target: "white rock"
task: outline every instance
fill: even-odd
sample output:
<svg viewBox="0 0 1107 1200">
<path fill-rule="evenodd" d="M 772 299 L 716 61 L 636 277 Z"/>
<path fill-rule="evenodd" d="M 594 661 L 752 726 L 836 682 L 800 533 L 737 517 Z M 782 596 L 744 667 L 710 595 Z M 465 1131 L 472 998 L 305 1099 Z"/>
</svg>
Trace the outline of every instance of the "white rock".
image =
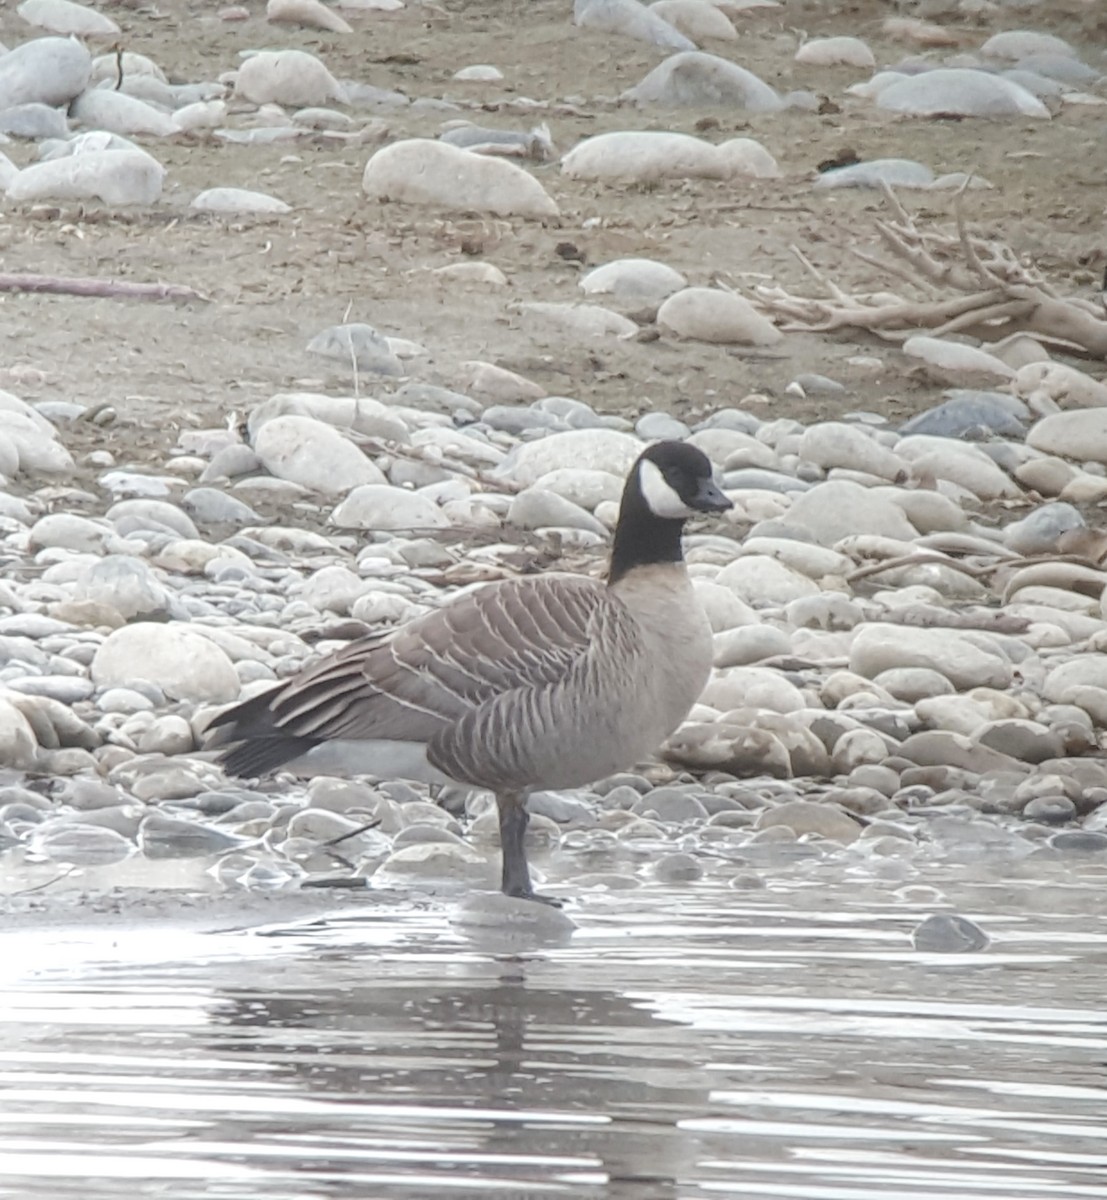
<svg viewBox="0 0 1107 1200">
<path fill-rule="evenodd" d="M 827 469 L 836 467 L 866 472 L 893 481 L 907 475 L 908 465 L 894 453 L 856 426 L 842 422 L 825 422 L 809 426 L 801 437 L 798 452 L 801 458 Z"/>
<path fill-rule="evenodd" d="M 52 513 L 40 518 L 31 529 L 28 540 L 31 548 L 58 547 L 79 552 L 102 553 L 106 543 L 113 535 L 113 530 L 107 524 L 71 513 Z"/>
<path fill-rule="evenodd" d="M 781 176 L 781 170 L 775 159 L 763 145 L 754 139 L 742 137 L 727 140 L 717 146 L 717 155 L 726 166 L 728 177 L 775 178 Z"/>
<path fill-rule="evenodd" d="M 206 100 L 186 105 L 173 112 L 172 119 L 178 130 L 186 132 L 195 132 L 216 129 L 225 122 L 227 114 L 227 104 L 222 100 Z"/>
<path fill-rule="evenodd" d="M 722 711 L 744 708 L 764 709 L 779 713 L 795 712 L 807 707 L 802 693 L 778 672 L 767 668 L 737 667 L 717 672 L 707 685 L 701 698 L 701 702 Z"/>
<path fill-rule="evenodd" d="M 17 406 L 0 403 L 0 438 L 7 448 L 6 460 L 14 454 L 14 463 L 6 461 L 3 474 L 14 475 L 18 473 L 67 473 L 75 468 L 69 452 L 57 441 L 55 429 L 36 414 L 24 414 Z"/>
<path fill-rule="evenodd" d="M 720 289 L 693 287 L 674 293 L 660 306 L 657 316 L 658 326 L 678 337 L 714 343 L 769 346 L 780 342 L 784 336 L 773 324 L 741 296 Z"/>
<path fill-rule="evenodd" d="M 814 581 L 774 558 L 762 555 L 750 554 L 738 558 L 721 570 L 714 581 L 719 585 L 728 588 L 743 600 L 753 605 L 783 605 L 802 597 L 816 595 L 820 589 Z"/>
<path fill-rule="evenodd" d="M 642 442 L 628 434 L 606 429 L 584 429 L 555 433 L 517 447 L 505 467 L 510 466 L 511 477 L 524 486 L 534 486 L 540 478 L 555 470 L 569 468 L 604 471 L 623 478 L 644 447 Z"/>
<path fill-rule="evenodd" d="M 816 485 L 808 491 L 797 496 L 787 514 L 788 523 L 806 531 L 815 541 L 824 546 L 833 546 L 842 539 L 853 534 L 870 534 L 909 541 L 917 537 L 917 532 L 899 506 L 873 496 L 871 490 L 849 480 L 831 480 Z"/>
<path fill-rule="evenodd" d="M 155 684 L 171 699 L 224 704 L 237 698 L 240 688 L 239 680 L 229 657 L 210 640 L 189 629 L 185 623 L 136 623 L 113 631 L 98 648 L 90 667 L 91 678 L 98 688 L 129 687 L 139 680 Z"/>
<path fill-rule="evenodd" d="M 489 403 L 522 403 L 540 399 L 546 395 L 545 390 L 539 385 L 521 375 L 491 363 L 475 360 L 460 363 L 458 383 L 462 390 Z"/>
<path fill-rule="evenodd" d="M 651 12 L 659 16 L 696 44 L 711 39 L 732 41 L 737 40 L 738 34 L 733 24 L 721 10 L 708 0 L 657 0 L 649 6 Z"/>
<path fill-rule="evenodd" d="M 23 0 L 16 11 L 29 24 L 56 34 L 83 37 L 106 37 L 121 33 L 119 25 L 93 8 L 68 0 Z"/>
<path fill-rule="evenodd" d="M 897 668 L 920 667 L 937 671 L 961 691 L 976 687 L 1005 688 L 1012 682 L 1013 672 L 1011 664 L 998 648 L 990 654 L 977 641 L 950 629 L 929 629 L 895 624 L 863 624 L 855 629 L 850 649 L 849 670 L 872 680 L 884 671 Z"/>
<path fill-rule="evenodd" d="M 836 36 L 813 39 L 802 44 L 794 56 L 796 62 L 807 65 L 826 66 L 846 65 L 861 68 L 871 68 L 875 66 L 875 58 L 872 51 L 866 43 L 858 38 L 850 36 Z"/>
<path fill-rule="evenodd" d="M 1017 62 L 1032 54 L 1052 54 L 1075 58 L 1077 53 L 1067 42 L 1056 36 L 1035 31 L 1021 30 L 1012 30 L 995 34 L 983 43 L 980 53 L 988 57 Z"/>
<path fill-rule="evenodd" d="M 584 140 L 566 154 L 561 161 L 562 171 L 571 178 L 610 182 L 645 183 L 667 178 L 693 178 L 726 179 L 731 167 L 720 157 L 716 145 L 687 134 L 662 131 L 618 131 L 598 135 Z"/>
<path fill-rule="evenodd" d="M 788 636 L 781 630 L 770 625 L 757 624 L 727 630 L 714 637 L 714 666 L 720 668 L 750 665 L 768 658 L 790 654 L 791 648 Z"/>
<path fill-rule="evenodd" d="M 291 206 L 276 197 L 264 193 L 232 187 L 217 187 L 202 191 L 190 202 L 190 207 L 196 210 L 217 213 L 286 213 L 291 211 Z"/>
<path fill-rule="evenodd" d="M 1028 91 L 1011 81 L 982 71 L 962 68 L 942 68 L 900 79 L 883 88 L 876 97 L 876 105 L 885 110 L 919 116 L 1023 116 L 1049 119 L 1049 109 Z"/>
<path fill-rule="evenodd" d="M 519 310 L 528 325 L 542 325 L 563 335 L 585 340 L 613 337 L 629 338 L 638 332 L 638 327 L 634 322 L 611 310 L 598 305 L 584 304 L 567 304 L 544 302 L 529 302 L 521 305 Z"/>
<path fill-rule="evenodd" d="M 587 273 L 580 281 L 579 286 L 587 294 L 605 294 L 614 296 L 620 303 L 632 307 L 656 307 L 668 296 L 685 287 L 687 282 L 683 275 L 668 265 L 653 260 L 640 258 L 625 258 L 606 263 Z"/>
<path fill-rule="evenodd" d="M 576 26 L 630 37 L 664 48 L 676 50 L 695 50 L 695 43 L 662 18 L 637 0 L 574 0 L 573 19 Z"/>
<path fill-rule="evenodd" d="M 70 109 L 70 115 L 88 129 L 105 131 L 127 136 L 144 134 L 162 137 L 172 135 L 180 130 L 170 115 L 134 97 L 112 89 L 96 87 L 85 92 L 74 101 Z"/>
<path fill-rule="evenodd" d="M 884 184 L 895 187 L 930 187 L 934 181 L 933 172 L 923 164 L 909 159 L 887 158 L 858 163 L 825 171 L 819 175 L 813 184 L 814 188 L 825 189 L 863 187 L 880 189 Z"/>
<path fill-rule="evenodd" d="M 906 338 L 902 346 L 903 352 L 945 372 L 981 376 L 991 381 L 1004 381 L 1014 378 L 1015 371 L 999 358 L 980 349 L 962 344 L 922 335 Z"/>
<path fill-rule="evenodd" d="M 1012 387 L 1014 394 L 1033 404 L 1043 396 L 1063 409 L 1107 407 L 1107 384 L 1093 378 L 1077 368 L 1058 362 L 1030 362 L 1017 370 Z"/>
<path fill-rule="evenodd" d="M 160 197 L 165 170 L 153 157 L 141 150 L 92 152 L 35 164 L 23 169 L 8 188 L 7 197 L 14 202 L 44 200 L 100 200 L 109 205 L 151 205 Z"/>
<path fill-rule="evenodd" d="M 239 68 L 235 82 L 235 95 L 255 104 L 274 103 L 298 107 L 321 106 L 333 99 L 343 100 L 344 91 L 322 61 L 309 53 L 299 50 L 262 51 L 246 59 Z"/>
<path fill-rule="evenodd" d="M 124 555 L 108 555 L 92 564 L 82 575 L 78 582 L 77 595 L 79 599 L 105 605 L 115 610 L 125 621 L 144 617 L 150 619 L 169 614 L 170 600 L 168 591 L 155 577 L 151 570 L 142 560 Z"/>
<path fill-rule="evenodd" d="M 121 57 L 115 53 L 99 55 L 92 60 L 90 81 L 93 84 L 109 79 L 114 87 L 122 67 L 124 81 L 137 77 L 152 78 L 163 84 L 167 84 L 168 80 L 163 70 L 154 60 L 145 55 L 131 51 L 124 51 Z"/>
<path fill-rule="evenodd" d="M 502 159 L 477 155 L 440 141 L 416 138 L 393 143 L 378 150 L 368 161 L 362 179 L 363 190 L 370 198 L 436 206 L 446 209 L 542 219 L 558 216 L 557 206 L 538 181 L 523 168 Z"/>
<path fill-rule="evenodd" d="M 1081 461 L 1095 462 L 1107 465 L 1107 414 L 1101 409 L 1076 409 L 1045 416 L 1031 428 L 1027 436 L 1027 445 L 1039 451 Z"/>
<path fill-rule="evenodd" d="M 448 264 L 432 270 L 432 274 L 440 278 L 470 284 L 477 284 L 495 287 L 505 287 L 508 281 L 503 271 L 489 263 L 474 261 Z"/>
<path fill-rule="evenodd" d="M 48 37 L 31 40 L 0 56 L 0 111 L 24 103 L 38 102 L 53 106 L 66 105 L 84 90 L 90 78 L 92 60 L 88 51 L 80 42 L 64 37 Z"/>
<path fill-rule="evenodd" d="M 982 499 L 1017 498 L 1023 494 L 1016 483 L 987 455 L 976 447 L 950 438 L 926 435 L 911 435 L 900 439 L 896 447 L 897 454 L 911 463 L 915 475 L 922 480 L 929 477 L 954 483 Z"/>
<path fill-rule="evenodd" d="M 384 474 L 353 443 L 330 425 L 309 417 L 287 415 L 265 422 L 255 437 L 254 448 L 261 463 L 272 475 L 325 494 L 341 494 L 362 484 L 385 484 Z"/>
<path fill-rule="evenodd" d="M 24 770 L 33 766 L 38 750 L 38 744 L 31 726 L 21 710 L 0 694 L 0 766 Z"/>
<path fill-rule="evenodd" d="M 446 527 L 451 523 L 441 509 L 424 495 L 389 486 L 371 484 L 355 487 L 332 514 L 332 522 L 339 527 L 373 530 L 414 530 Z"/>
<path fill-rule="evenodd" d="M 537 487 L 530 487 L 513 497 L 507 516 L 509 523 L 521 529 L 539 529 L 553 527 L 584 529 L 603 537 L 607 536 L 607 530 L 598 520 L 580 506 L 553 493 Z"/>
<path fill-rule="evenodd" d="M 693 50 L 672 55 L 647 74 L 640 83 L 623 94 L 623 99 L 642 104 L 652 104 L 670 108 L 693 107 L 716 107 L 739 108 L 754 112 L 775 112 L 784 107 L 784 101 L 771 87 L 751 72 L 726 59 Z"/>
<path fill-rule="evenodd" d="M 559 496 L 591 512 L 601 503 L 605 502 L 617 504 L 620 500 L 625 480 L 608 471 L 573 467 L 566 467 L 553 470 L 539 477 L 535 483 L 535 487 Z"/>
<path fill-rule="evenodd" d="M 6 192 L 7 189 L 19 173 L 19 169 L 7 156 L 0 152 L 0 191 Z"/>
<path fill-rule="evenodd" d="M 340 33 L 352 33 L 352 27 L 339 15 L 318 0 L 268 0 L 266 7 L 266 17 L 269 22 L 291 24 L 306 28 L 320 29 Z"/>
<path fill-rule="evenodd" d="M 372 326 L 364 323 L 352 323 L 331 327 L 322 331 L 311 340 L 307 347 L 308 352 L 330 358 L 348 367 L 356 363 L 358 369 L 386 376 L 404 375 L 404 368 L 398 356 L 394 353 L 389 339 Z"/>
<path fill-rule="evenodd" d="M 497 68 L 489 64 L 474 64 L 456 71 L 452 77 L 455 80 L 463 82 L 501 82 L 504 77 L 502 72 Z"/>
</svg>

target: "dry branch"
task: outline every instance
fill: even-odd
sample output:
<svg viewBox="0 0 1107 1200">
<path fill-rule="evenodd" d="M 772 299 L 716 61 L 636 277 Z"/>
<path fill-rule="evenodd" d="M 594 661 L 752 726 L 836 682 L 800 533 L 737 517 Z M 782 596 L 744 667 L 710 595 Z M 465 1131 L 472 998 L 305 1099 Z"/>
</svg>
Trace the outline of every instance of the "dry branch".
<svg viewBox="0 0 1107 1200">
<path fill-rule="evenodd" d="M 988 343 L 1019 333 L 1026 333 L 1093 358 L 1107 359 L 1107 320 L 1090 300 L 1059 296 L 1038 271 L 1023 263 L 1005 242 L 979 237 L 968 230 L 959 195 L 955 201 L 955 231 L 923 230 L 886 184 L 883 192 L 893 218 L 876 221 L 875 229 L 892 260 L 855 248 L 852 254 L 887 276 L 913 286 L 919 297 L 885 292 L 849 293 L 826 276 L 795 246 L 791 250 L 824 294 L 815 296 L 796 295 L 780 287 L 758 286 L 754 299 L 771 316 L 785 318 L 784 331 L 825 332 L 847 328 L 862 329 L 884 339 L 898 342 L 923 330 L 936 334 L 969 333 Z"/>
<path fill-rule="evenodd" d="M 186 285 L 138 282 L 91 277 L 68 277 L 19 273 L 0 273 L 0 292 L 18 292 L 69 295 L 96 298 L 187 301 L 208 299 L 199 292 Z"/>
</svg>

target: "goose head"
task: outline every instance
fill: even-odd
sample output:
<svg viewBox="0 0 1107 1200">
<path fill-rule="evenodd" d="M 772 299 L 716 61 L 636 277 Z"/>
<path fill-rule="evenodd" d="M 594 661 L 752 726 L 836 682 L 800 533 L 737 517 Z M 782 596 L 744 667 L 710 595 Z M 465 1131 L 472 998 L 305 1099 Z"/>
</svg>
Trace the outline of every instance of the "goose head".
<svg viewBox="0 0 1107 1200">
<path fill-rule="evenodd" d="M 684 521 L 698 514 L 720 513 L 733 507 L 732 503 L 715 483 L 711 461 L 696 447 L 680 441 L 660 441 L 644 450 L 632 467 L 624 488 L 614 542 L 608 580 L 612 583 L 635 567 L 661 563 L 678 563 L 682 560 L 681 537 Z"/>
</svg>

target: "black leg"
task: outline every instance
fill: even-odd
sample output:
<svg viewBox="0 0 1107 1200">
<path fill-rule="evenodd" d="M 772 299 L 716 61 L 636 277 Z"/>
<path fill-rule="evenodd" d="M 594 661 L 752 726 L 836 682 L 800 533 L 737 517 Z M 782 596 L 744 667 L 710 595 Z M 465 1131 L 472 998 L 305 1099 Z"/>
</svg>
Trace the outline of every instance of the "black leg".
<svg viewBox="0 0 1107 1200">
<path fill-rule="evenodd" d="M 558 900 L 535 893 L 532 887 L 524 842 L 529 816 L 525 806 L 525 795 L 515 793 L 497 794 L 502 855 L 502 892 L 508 896 L 542 902 L 556 906 L 561 906 Z"/>
</svg>

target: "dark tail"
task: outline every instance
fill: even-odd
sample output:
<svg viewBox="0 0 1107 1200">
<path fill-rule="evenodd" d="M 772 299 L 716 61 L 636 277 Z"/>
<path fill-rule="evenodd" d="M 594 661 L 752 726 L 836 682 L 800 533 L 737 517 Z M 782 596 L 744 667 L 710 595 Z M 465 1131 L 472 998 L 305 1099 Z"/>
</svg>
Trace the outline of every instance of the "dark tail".
<svg viewBox="0 0 1107 1200">
<path fill-rule="evenodd" d="M 229 747 L 220 753 L 218 760 L 229 775 L 247 778 L 261 777 L 305 753 L 324 739 L 289 734 L 275 723 L 272 702 L 286 685 L 282 684 L 225 710 L 213 719 L 206 732 L 206 744 L 210 747 Z"/>
</svg>

